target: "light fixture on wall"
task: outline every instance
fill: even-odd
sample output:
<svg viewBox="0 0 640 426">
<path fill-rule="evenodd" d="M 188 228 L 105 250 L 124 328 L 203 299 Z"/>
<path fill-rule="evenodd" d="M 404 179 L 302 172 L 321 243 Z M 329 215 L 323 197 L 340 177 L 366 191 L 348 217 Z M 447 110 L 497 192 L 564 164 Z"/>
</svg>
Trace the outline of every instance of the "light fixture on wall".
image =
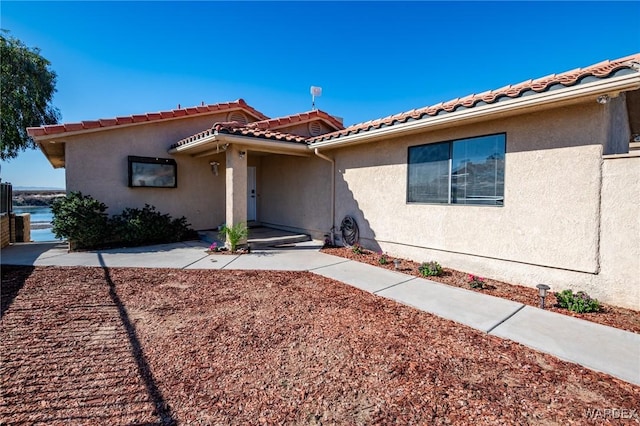
<svg viewBox="0 0 640 426">
<path fill-rule="evenodd" d="M 216 176 L 218 176 L 219 172 L 218 167 L 220 164 L 221 163 L 214 161 L 212 161 L 208 164 L 210 164 L 212 173 Z"/>
<path fill-rule="evenodd" d="M 540 308 L 543 309 L 545 308 L 545 299 L 547 295 L 547 292 L 550 288 L 551 287 L 545 284 L 539 284 L 535 287 L 537 287 L 539 291 L 540 303 Z"/>
<path fill-rule="evenodd" d="M 610 96 L 606 94 L 605 94 L 597 97 L 597 103 L 603 105 L 609 102 L 610 98 Z"/>
<path fill-rule="evenodd" d="M 245 159 L 244 158 L 246 154 L 246 152 L 244 151 L 239 151 L 239 155 L 241 159 Z"/>
</svg>

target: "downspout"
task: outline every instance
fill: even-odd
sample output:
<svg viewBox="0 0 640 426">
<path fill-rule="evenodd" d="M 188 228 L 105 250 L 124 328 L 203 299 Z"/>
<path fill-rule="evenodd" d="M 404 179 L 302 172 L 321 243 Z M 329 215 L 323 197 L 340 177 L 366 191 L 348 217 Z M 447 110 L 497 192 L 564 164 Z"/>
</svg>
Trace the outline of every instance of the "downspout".
<svg viewBox="0 0 640 426">
<path fill-rule="evenodd" d="M 316 156 L 331 163 L 332 167 L 331 180 L 331 224 L 332 224 L 330 232 L 331 236 L 331 244 L 335 246 L 335 162 L 336 161 L 325 155 L 320 153 L 318 148 L 314 148 L 314 152 Z"/>
</svg>

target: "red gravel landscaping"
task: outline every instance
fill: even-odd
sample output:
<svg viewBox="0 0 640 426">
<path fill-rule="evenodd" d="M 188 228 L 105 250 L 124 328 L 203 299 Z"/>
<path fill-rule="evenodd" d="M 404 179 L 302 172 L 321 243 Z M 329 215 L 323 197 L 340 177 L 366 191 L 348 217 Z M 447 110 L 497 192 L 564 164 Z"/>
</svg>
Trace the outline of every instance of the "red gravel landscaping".
<svg viewBox="0 0 640 426">
<path fill-rule="evenodd" d="M 640 419 L 633 410 L 640 408 L 640 387 L 417 310 L 307 272 L 209 271 L 123 268 L 2 267 L 2 299 L 0 424 L 85 424 L 108 425 L 143 424 L 297 424 L 304 425 L 337 424 L 547 424 L 638 424 Z M 623 410 L 631 419 L 602 418 L 609 409 Z"/>
<path fill-rule="evenodd" d="M 467 273 L 443 267 L 443 276 L 425 277 L 430 280 L 507 299 L 524 304 L 539 307 L 538 289 L 485 278 L 486 288 L 482 289 L 472 289 L 469 284 L 469 274 Z M 577 313 L 555 306 L 557 301 L 551 290 L 545 304 L 548 310 L 582 319 L 636 333 L 640 333 L 640 312 L 633 310 L 605 304 L 601 304 L 600 312 L 582 313 Z M 361 253 L 354 253 L 350 248 L 342 247 L 322 248 L 322 252 L 391 270 L 395 269 L 393 262 L 394 257 L 388 256 L 386 264 L 382 265 L 379 261 L 381 254 L 366 250 Z M 401 259 L 400 272 L 422 278 L 418 270 L 420 263 Z"/>
</svg>

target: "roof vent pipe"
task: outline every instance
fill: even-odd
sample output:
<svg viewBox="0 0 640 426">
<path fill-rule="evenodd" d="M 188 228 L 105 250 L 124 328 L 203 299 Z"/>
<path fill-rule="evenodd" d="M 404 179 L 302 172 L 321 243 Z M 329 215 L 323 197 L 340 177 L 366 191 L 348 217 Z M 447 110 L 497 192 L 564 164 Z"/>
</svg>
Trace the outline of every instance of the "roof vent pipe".
<svg viewBox="0 0 640 426">
<path fill-rule="evenodd" d="M 332 167 L 331 174 L 331 228 L 330 232 L 331 236 L 331 244 L 335 246 L 335 183 L 335 160 L 319 152 L 318 148 L 315 148 L 314 151 L 316 156 L 331 163 Z"/>
</svg>

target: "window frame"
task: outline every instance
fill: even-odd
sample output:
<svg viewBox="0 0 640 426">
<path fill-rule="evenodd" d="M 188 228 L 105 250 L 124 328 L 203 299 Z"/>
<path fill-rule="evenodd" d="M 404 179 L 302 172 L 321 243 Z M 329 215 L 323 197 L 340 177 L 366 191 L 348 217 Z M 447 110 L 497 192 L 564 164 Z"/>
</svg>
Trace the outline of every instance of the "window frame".
<svg viewBox="0 0 640 426">
<path fill-rule="evenodd" d="M 507 132 L 497 132 L 475 136 L 431 142 L 418 145 L 412 145 L 407 147 L 407 155 L 406 192 L 405 203 L 412 205 L 427 205 L 450 206 L 465 206 L 488 207 L 504 207 L 505 203 L 504 190 L 504 186 L 506 179 L 506 165 L 507 143 Z M 491 137 L 493 136 L 503 136 L 504 144 L 504 154 L 505 170 L 503 170 L 503 191 L 501 204 L 484 204 L 452 203 L 452 167 L 454 159 L 453 156 L 454 149 L 453 147 L 455 142 L 466 141 L 482 138 Z M 411 149 L 438 144 L 448 144 L 449 151 L 448 166 L 448 175 L 447 202 L 436 202 L 414 201 L 409 201 L 410 193 L 410 167 Z"/>
</svg>

